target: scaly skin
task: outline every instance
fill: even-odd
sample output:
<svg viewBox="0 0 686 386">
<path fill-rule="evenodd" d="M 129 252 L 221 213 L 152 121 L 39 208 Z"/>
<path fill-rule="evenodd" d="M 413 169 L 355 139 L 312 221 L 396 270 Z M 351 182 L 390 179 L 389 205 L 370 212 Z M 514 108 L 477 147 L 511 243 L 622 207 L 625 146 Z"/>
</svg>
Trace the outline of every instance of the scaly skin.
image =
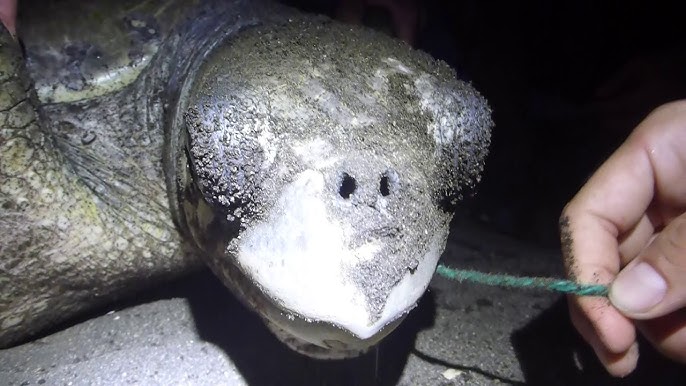
<svg viewBox="0 0 686 386">
<path fill-rule="evenodd" d="M 20 34 L 25 40 L 29 70 L 15 40 L 3 29 L 0 59 L 0 214 L 0 264 L 0 347 L 17 343 L 75 315 L 131 291 L 201 266 L 193 251 L 185 246 L 175 218 L 176 193 L 169 193 L 164 154 L 174 145 L 166 142 L 172 123 L 165 118 L 165 109 L 172 109 L 178 96 L 178 84 L 188 73 L 192 60 L 202 57 L 209 47 L 253 21 L 259 5 L 241 1 L 203 3 L 172 0 L 156 0 L 144 2 L 106 2 L 86 7 L 80 1 L 40 2 L 40 8 L 25 3 L 28 14 Z M 73 23 L 64 23 L 68 14 L 83 16 Z"/>
<path fill-rule="evenodd" d="M 118 207 L 111 206 L 89 188 L 75 171 L 75 167 L 60 149 L 61 141 L 43 128 L 36 108 L 35 96 L 18 46 L 3 27 L 0 39 L 0 82 L 3 92 L 0 96 L 0 231 L 3 239 L 0 245 L 0 346 L 6 346 L 94 305 L 108 300 L 123 290 L 146 284 L 147 280 L 182 272 L 196 263 L 179 251 L 180 239 L 173 225 L 168 208 L 160 161 L 155 167 L 158 173 L 157 186 L 146 186 L 130 191 L 130 195 L 146 195 L 150 204 L 144 216 L 128 203 L 127 196 L 122 196 Z M 97 168 L 101 166 L 94 162 L 86 167 Z M 161 152 L 161 141 L 154 151 Z"/>
<path fill-rule="evenodd" d="M 172 123 L 165 118 L 165 109 L 173 109 L 178 93 L 178 84 L 188 73 L 192 60 L 202 57 L 209 47 L 253 21 L 259 5 L 241 1 L 204 3 L 158 0 L 144 2 L 106 2 L 83 9 L 80 1 L 40 2 L 41 8 L 32 8 L 20 33 L 25 40 L 29 72 L 16 42 L 3 28 L 0 55 L 0 235 L 0 343 L 0 347 L 17 343 L 75 315 L 129 292 L 202 266 L 194 252 L 183 243 L 178 227 L 176 193 L 168 191 L 167 153 L 176 151 L 167 140 Z M 80 14 L 85 18 L 66 24 L 60 14 Z M 150 35 L 148 40 L 137 40 L 140 33 Z M 73 53 L 73 47 L 86 50 Z"/>
<path fill-rule="evenodd" d="M 37 8 L 25 30 L 28 73 L 24 68 L 18 47 L 5 31 L 2 37 L 1 66 L 0 208 L 0 335 L 0 346 L 14 343 L 123 292 L 200 264 L 195 253 L 293 348 L 309 355 L 328 358 L 357 355 L 386 335 L 415 304 L 427 286 L 446 241 L 451 206 L 479 177 L 490 139 L 490 111 L 482 97 L 444 65 L 385 37 L 254 0 L 204 0 L 189 4 L 187 13 L 174 7 L 182 0 L 149 0 L 143 3 L 98 3 L 83 9 L 84 15 L 104 15 L 67 24 L 52 10 Z M 356 181 L 353 194 L 342 193 L 346 175 Z M 80 0 L 64 0 L 59 7 L 74 7 L 83 4 Z"/>
</svg>

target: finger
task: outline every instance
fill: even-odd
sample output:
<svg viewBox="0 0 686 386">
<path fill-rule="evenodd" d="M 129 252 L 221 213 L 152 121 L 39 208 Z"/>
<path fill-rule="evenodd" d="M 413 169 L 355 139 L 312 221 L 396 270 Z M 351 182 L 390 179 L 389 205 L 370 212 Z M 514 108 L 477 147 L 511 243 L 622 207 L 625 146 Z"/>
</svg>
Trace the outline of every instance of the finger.
<svg viewBox="0 0 686 386">
<path fill-rule="evenodd" d="M 569 275 L 576 280 L 585 283 L 608 283 L 612 281 L 619 270 L 619 256 L 616 231 L 607 227 L 606 221 L 598 221 L 597 217 L 580 215 L 573 206 L 569 204 L 561 221 L 561 229 L 563 252 Z M 635 332 L 633 323 L 612 307 L 607 299 L 595 297 L 570 297 L 570 304 L 572 321 L 585 340 L 592 346 L 596 354 L 609 373 L 615 376 L 625 376 L 633 370 L 638 357 L 637 348 L 632 348 L 635 344 Z M 600 259 L 588 258 L 600 255 Z M 588 239 L 591 243 L 583 243 Z"/>
<path fill-rule="evenodd" d="M 619 251 L 621 268 L 625 266 L 631 262 L 649 243 L 655 232 L 656 227 L 648 214 L 646 214 L 641 218 L 636 226 L 624 234 L 619 243 Z"/>
<path fill-rule="evenodd" d="M 0 22 L 5 26 L 12 36 L 16 36 L 16 20 L 17 4 L 17 0 L 0 0 Z"/>
<path fill-rule="evenodd" d="M 620 270 L 620 253 L 618 239 L 625 238 L 627 249 L 636 249 L 635 244 L 649 226 L 642 220 L 653 197 L 654 177 L 649 157 L 640 143 L 628 140 L 602 165 L 564 209 L 560 224 L 563 252 L 568 273 L 576 280 L 592 283 L 599 282 L 600 276 L 609 283 Z M 637 236 L 632 237 L 632 230 L 638 230 Z"/>
<path fill-rule="evenodd" d="M 336 19 L 343 22 L 353 24 L 361 24 L 364 12 L 365 4 L 364 0 L 343 0 L 339 2 L 336 11 Z"/>
<path fill-rule="evenodd" d="M 567 268 L 584 267 L 587 263 L 598 264 L 612 272 L 616 269 L 610 256 L 615 256 L 616 240 L 621 239 L 619 251 L 626 261 L 636 255 L 646 244 L 655 229 L 659 229 L 686 209 L 686 113 L 686 100 L 665 105 L 657 109 L 644 120 L 621 147 L 602 165 L 567 206 L 563 218 L 575 228 L 568 232 L 568 240 L 563 240 L 563 247 L 568 250 L 566 254 L 572 261 L 567 264 Z M 590 272 L 575 272 L 589 276 Z M 577 243 L 573 239 L 582 241 Z"/>
<path fill-rule="evenodd" d="M 684 212 L 686 205 L 686 178 L 684 178 L 686 171 L 686 100 L 666 104 L 657 109 L 639 126 L 639 130 L 634 137 L 634 141 L 640 144 L 646 151 L 650 159 L 654 174 L 655 192 L 654 202 L 660 203 L 653 214 L 665 225 L 670 220 Z"/>
<path fill-rule="evenodd" d="M 413 2 L 396 3 L 388 1 L 387 6 L 391 13 L 393 19 L 394 29 L 396 36 L 410 45 L 414 46 L 418 21 L 418 14 L 417 5 Z"/>
<path fill-rule="evenodd" d="M 601 361 L 612 375 L 623 375 L 620 370 L 624 369 L 629 371 L 634 368 L 617 365 L 614 371 L 609 365 L 627 354 L 636 340 L 635 329 L 633 323 L 612 307 L 606 299 L 579 297 L 570 300 L 572 320 L 575 326 L 587 343 L 591 345 Z"/>
<path fill-rule="evenodd" d="M 581 311 L 574 299 L 569 299 L 569 307 L 571 319 L 574 326 L 584 339 L 593 349 L 596 355 L 601 363 L 611 375 L 618 377 L 623 377 L 629 374 L 635 369 L 639 355 L 638 348 L 633 330 L 629 335 L 632 342 L 628 349 L 618 352 L 612 352 L 603 344 L 591 322 L 587 318 L 585 313 Z"/>
<path fill-rule="evenodd" d="M 686 309 L 682 309 L 665 316 L 640 322 L 638 326 L 644 336 L 664 355 L 682 363 L 686 363 Z"/>
<path fill-rule="evenodd" d="M 616 225 L 611 221 L 585 208 L 599 204 L 598 200 L 606 198 L 601 194 L 599 199 L 593 199 L 592 185 L 573 200 L 566 208 L 561 221 L 561 234 L 566 266 L 569 276 L 582 283 L 611 283 L 620 269 L 619 246 L 617 240 L 621 227 Z M 588 327 L 582 333 L 587 342 L 592 345 L 600 360 L 612 374 L 618 375 L 632 366 L 618 364 L 616 371 L 610 364 L 617 361 L 610 360 L 612 354 L 622 356 L 630 350 L 635 341 L 635 333 L 633 323 L 612 307 L 607 299 L 594 297 L 581 297 L 570 300 L 578 308 L 579 318 L 587 319 Z M 636 223 L 640 223 L 641 214 L 636 214 Z M 581 326 L 578 321 L 574 326 Z M 623 227 L 630 229 L 629 225 Z"/>
<path fill-rule="evenodd" d="M 612 304 L 626 316 L 636 319 L 650 319 L 666 315 L 686 306 L 686 213 L 674 220 L 659 234 L 654 239 L 646 249 L 619 274 L 611 286 L 609 296 Z"/>
</svg>

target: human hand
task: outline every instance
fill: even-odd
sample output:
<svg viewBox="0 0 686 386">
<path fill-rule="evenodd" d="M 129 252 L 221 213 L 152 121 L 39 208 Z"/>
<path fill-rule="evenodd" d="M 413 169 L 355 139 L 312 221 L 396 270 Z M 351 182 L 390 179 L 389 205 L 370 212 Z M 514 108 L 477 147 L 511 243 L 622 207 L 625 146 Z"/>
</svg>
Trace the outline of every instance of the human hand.
<svg viewBox="0 0 686 386">
<path fill-rule="evenodd" d="M 575 327 L 591 346 L 610 374 L 623 377 L 635 369 L 639 353 L 636 338 L 636 328 L 662 353 L 677 361 L 686 362 L 686 100 L 664 105 L 652 112 L 594 174 L 564 209 L 560 222 L 562 247 L 568 275 L 581 283 L 611 283 L 609 299 L 590 297 L 569 297 L 571 319 Z"/>
<path fill-rule="evenodd" d="M 0 0 L 0 21 L 7 29 L 14 37 L 16 34 L 16 18 L 17 4 L 17 0 Z"/>
<path fill-rule="evenodd" d="M 341 21 L 353 24 L 361 24 L 367 7 L 374 6 L 382 8 L 389 12 L 392 19 L 394 33 L 396 37 L 411 45 L 415 43 L 419 20 L 419 8 L 417 2 L 413 0 L 340 0 L 336 10 L 336 18 Z"/>
</svg>

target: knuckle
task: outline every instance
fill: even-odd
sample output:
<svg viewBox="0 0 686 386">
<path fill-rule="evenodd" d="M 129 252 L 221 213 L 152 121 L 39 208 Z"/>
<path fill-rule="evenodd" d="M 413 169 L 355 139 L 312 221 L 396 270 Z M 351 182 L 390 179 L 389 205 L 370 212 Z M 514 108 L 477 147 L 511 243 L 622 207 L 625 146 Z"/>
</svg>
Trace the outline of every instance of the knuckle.
<svg viewBox="0 0 686 386">
<path fill-rule="evenodd" d="M 576 212 L 575 205 L 574 201 L 569 201 L 571 202 L 566 203 L 561 212 L 559 219 L 560 223 L 564 221 L 569 221 L 570 218 L 574 216 Z"/>
<path fill-rule="evenodd" d="M 665 114 L 669 115 L 676 114 L 686 114 L 686 99 L 682 99 L 663 104 L 654 109 L 651 115 L 660 115 Z"/>
<path fill-rule="evenodd" d="M 663 241 L 661 251 L 665 259 L 672 265 L 686 270 L 686 218 L 681 216 L 668 225 L 666 229 L 663 232 Z"/>
</svg>

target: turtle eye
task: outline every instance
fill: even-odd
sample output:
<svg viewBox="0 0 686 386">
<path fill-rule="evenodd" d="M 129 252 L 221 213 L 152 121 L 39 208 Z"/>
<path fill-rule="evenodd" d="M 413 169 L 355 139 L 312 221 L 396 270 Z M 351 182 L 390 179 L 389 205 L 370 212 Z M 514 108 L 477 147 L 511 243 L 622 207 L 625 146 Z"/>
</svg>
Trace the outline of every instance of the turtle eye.
<svg viewBox="0 0 686 386">
<path fill-rule="evenodd" d="M 187 172 L 180 182 L 182 185 L 186 186 L 192 196 L 197 196 L 201 194 L 200 189 L 197 183 L 196 174 L 195 168 L 192 161 L 191 162 L 190 152 L 187 146 L 184 147 L 185 159 L 185 167 Z M 179 164 L 184 161 L 179 160 Z M 178 166 L 183 167 L 182 164 Z"/>
<path fill-rule="evenodd" d="M 185 145 L 184 150 L 186 157 L 186 166 L 189 170 L 190 169 L 191 174 L 194 175 L 195 173 L 194 166 L 191 160 L 190 152 L 187 146 L 186 147 Z"/>
</svg>

